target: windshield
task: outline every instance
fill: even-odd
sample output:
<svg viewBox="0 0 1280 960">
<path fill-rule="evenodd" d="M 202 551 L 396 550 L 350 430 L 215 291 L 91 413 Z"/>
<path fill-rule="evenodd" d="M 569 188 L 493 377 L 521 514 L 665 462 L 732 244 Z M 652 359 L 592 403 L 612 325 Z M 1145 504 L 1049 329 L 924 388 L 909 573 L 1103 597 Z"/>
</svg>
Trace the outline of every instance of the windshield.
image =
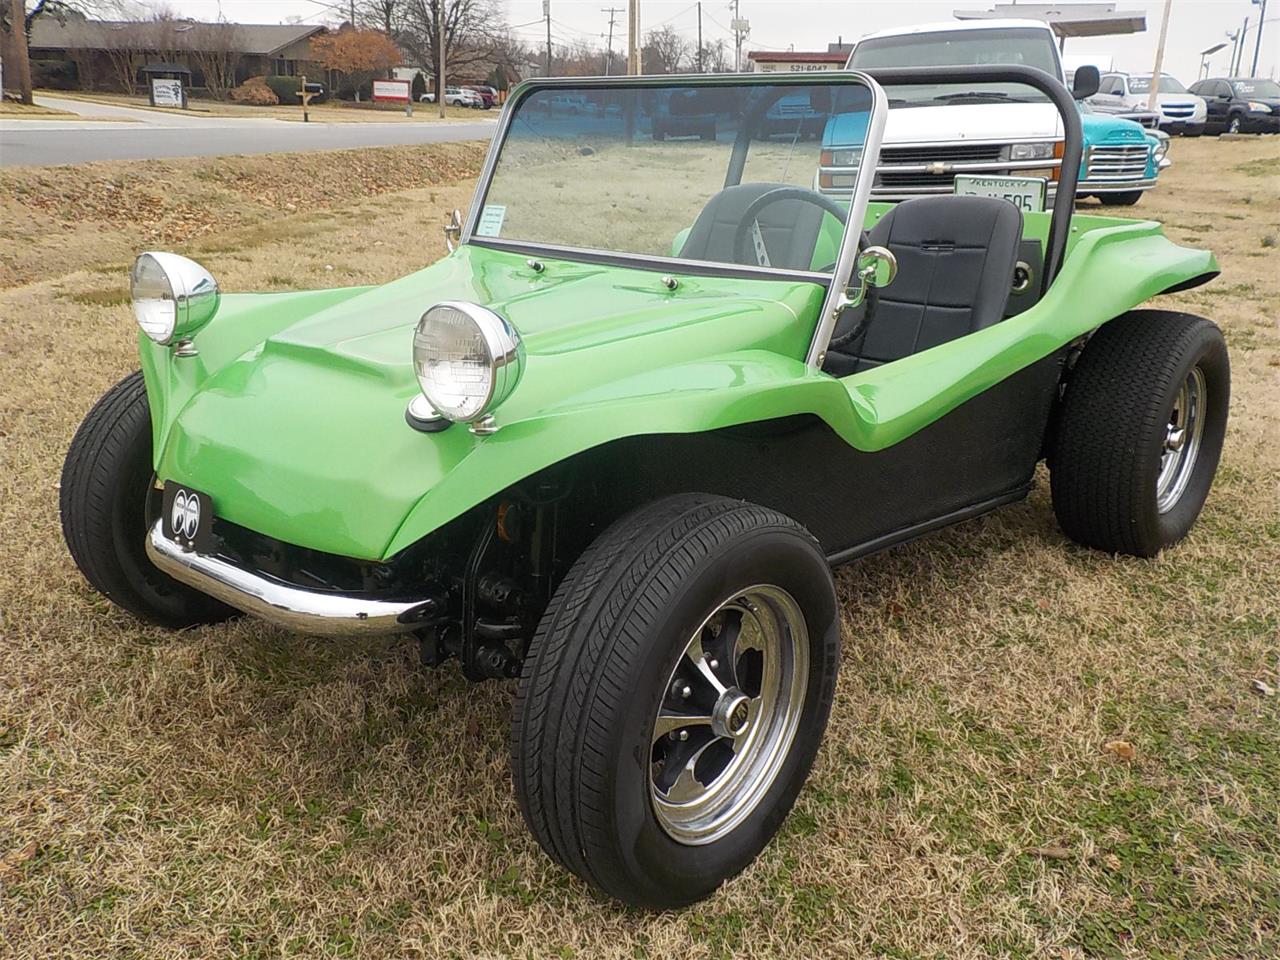
<svg viewBox="0 0 1280 960">
<path fill-rule="evenodd" d="M 993 28 L 921 33 L 867 39 L 856 44 L 849 63 L 850 69 L 867 70 L 895 67 L 976 65 L 1019 65 L 1037 68 L 1055 77 L 1061 77 L 1057 54 L 1050 32 L 1035 28 Z M 984 84 L 976 89 L 967 84 L 927 84 L 889 87 L 890 106 L 917 106 L 972 102 L 1043 102 L 1048 99 L 1038 91 L 1020 84 Z"/>
<path fill-rule="evenodd" d="M 1232 86 L 1237 96 L 1246 97 L 1280 98 L 1280 84 L 1268 79 L 1250 79 L 1246 80 L 1233 81 Z"/>
<path fill-rule="evenodd" d="M 1150 93 L 1152 80 L 1150 76 L 1129 76 L 1128 81 L 1128 86 L 1131 93 Z M 1161 76 L 1158 92 L 1165 93 L 1188 93 L 1187 89 L 1173 77 L 1166 75 Z"/>
<path fill-rule="evenodd" d="M 533 88 L 515 103 L 470 235 L 472 241 L 515 243 L 609 253 L 831 273 L 856 177 L 851 176 L 836 190 L 815 191 L 824 131 L 838 127 L 841 141 L 858 150 L 865 141 L 873 98 L 868 86 L 842 77 L 804 82 L 740 82 L 562 86 Z M 785 196 L 765 196 L 785 186 L 791 189 Z"/>
</svg>

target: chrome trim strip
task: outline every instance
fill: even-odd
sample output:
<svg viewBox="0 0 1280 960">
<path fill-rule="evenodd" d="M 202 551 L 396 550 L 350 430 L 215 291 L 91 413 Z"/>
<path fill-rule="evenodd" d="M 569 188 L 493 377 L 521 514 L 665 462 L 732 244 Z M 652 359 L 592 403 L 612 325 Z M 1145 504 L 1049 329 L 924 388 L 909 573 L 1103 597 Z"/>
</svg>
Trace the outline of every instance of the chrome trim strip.
<svg viewBox="0 0 1280 960">
<path fill-rule="evenodd" d="M 805 360 L 810 368 L 818 371 L 821 367 L 839 315 L 847 298 L 847 292 L 858 258 L 858 248 L 863 232 L 868 207 L 875 178 L 865 165 L 860 165 L 838 257 Z M 873 100 L 868 130 L 862 148 L 862 157 L 878 161 L 888 114 L 888 100 L 883 88 L 867 74 L 856 71 L 848 71 L 851 75 L 869 87 Z"/>
<path fill-rule="evenodd" d="M 1017 171 L 1031 169 L 1049 169 L 1061 167 L 1061 160 L 1056 158 L 1046 159 L 1018 161 L 1003 160 L 983 161 L 941 161 L 946 168 L 938 176 L 977 171 Z M 920 163 L 918 164 L 880 164 L 876 169 L 876 174 L 932 174 L 936 168 L 936 163 Z M 827 173 L 841 168 L 821 168 Z"/>
<path fill-rule="evenodd" d="M 497 238 L 477 238 L 470 242 L 477 246 L 520 253 L 536 252 L 559 259 L 581 262 L 585 257 L 638 269 L 661 270 L 666 273 L 681 273 L 690 274 L 709 273 L 715 275 L 736 276 L 748 274 L 771 280 L 790 279 L 826 284 L 832 279 L 830 274 L 722 261 L 710 261 L 628 253 Z"/>
<path fill-rule="evenodd" d="M 297 588 L 250 572 L 217 557 L 186 551 L 162 534 L 162 521 L 157 521 L 148 533 L 145 545 L 147 556 L 156 567 L 174 579 L 242 611 L 295 632 L 327 636 L 371 635 L 408 632 L 421 625 L 423 619 L 435 609 L 435 601 L 428 599 L 409 601 L 379 601 Z"/>
</svg>

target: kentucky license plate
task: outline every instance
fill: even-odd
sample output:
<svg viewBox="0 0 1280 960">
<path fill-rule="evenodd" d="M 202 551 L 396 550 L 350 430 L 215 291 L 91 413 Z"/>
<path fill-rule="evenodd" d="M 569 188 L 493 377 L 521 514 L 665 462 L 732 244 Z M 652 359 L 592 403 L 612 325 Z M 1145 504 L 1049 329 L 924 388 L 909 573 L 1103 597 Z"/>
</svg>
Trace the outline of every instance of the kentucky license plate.
<svg viewBox="0 0 1280 960">
<path fill-rule="evenodd" d="M 1044 212 L 1046 200 L 1046 180 L 1041 178 L 971 175 L 955 175 L 954 194 L 988 197 L 1007 200 L 1024 212 Z"/>
<path fill-rule="evenodd" d="M 212 503 L 208 495 L 167 480 L 164 485 L 162 501 L 162 529 L 165 536 L 187 549 L 202 553 L 209 552 L 213 515 Z"/>
</svg>

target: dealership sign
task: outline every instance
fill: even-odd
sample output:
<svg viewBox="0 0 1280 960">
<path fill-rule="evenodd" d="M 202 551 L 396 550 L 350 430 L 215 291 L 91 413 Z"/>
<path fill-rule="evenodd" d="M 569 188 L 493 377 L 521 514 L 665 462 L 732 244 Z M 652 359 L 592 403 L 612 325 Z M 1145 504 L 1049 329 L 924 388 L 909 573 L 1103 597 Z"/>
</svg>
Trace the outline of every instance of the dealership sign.
<svg viewBox="0 0 1280 960">
<path fill-rule="evenodd" d="M 376 102 L 391 102 L 406 103 L 410 101 L 411 93 L 411 83 L 407 80 L 373 80 L 372 85 L 372 99 Z"/>
<path fill-rule="evenodd" d="M 169 79 L 151 78 L 151 106 L 185 108 L 185 100 L 183 90 L 183 82 L 179 79 Z"/>
</svg>

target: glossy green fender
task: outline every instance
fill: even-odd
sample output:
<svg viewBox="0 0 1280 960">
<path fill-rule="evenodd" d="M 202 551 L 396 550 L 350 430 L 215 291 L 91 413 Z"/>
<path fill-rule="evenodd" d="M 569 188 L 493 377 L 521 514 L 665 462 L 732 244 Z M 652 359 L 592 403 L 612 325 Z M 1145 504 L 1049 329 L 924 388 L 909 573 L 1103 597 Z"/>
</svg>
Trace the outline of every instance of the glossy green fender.
<svg viewBox="0 0 1280 960">
<path fill-rule="evenodd" d="M 380 287 L 293 294 L 225 296 L 217 317 L 194 337 L 199 356 L 183 358 L 141 336 L 140 349 L 153 417 L 156 474 L 210 493 L 219 516 L 285 542 L 355 558 L 386 559 L 519 480 L 591 447 L 631 435 L 703 431 L 796 414 L 816 414 L 853 447 L 874 452 L 900 441 L 1006 377 L 1158 293 L 1208 280 L 1218 271 L 1211 254 L 1174 245 L 1154 223 L 1077 215 L 1065 267 L 1042 302 L 1005 322 L 888 365 L 840 380 L 812 370 L 802 363 L 824 290 L 810 282 L 678 275 L 678 289 L 668 291 L 654 271 L 548 259 L 541 275 L 529 269 L 523 256 L 470 244 L 423 271 Z M 409 360 L 413 327 L 426 306 L 443 299 L 469 299 L 503 313 L 521 333 L 528 357 L 521 383 L 496 413 L 498 432 L 478 437 L 458 423 L 439 433 L 419 433 L 404 421 L 405 406 L 418 389 Z M 1027 233 L 1043 232 L 1047 215 L 1031 215 Z"/>
</svg>

